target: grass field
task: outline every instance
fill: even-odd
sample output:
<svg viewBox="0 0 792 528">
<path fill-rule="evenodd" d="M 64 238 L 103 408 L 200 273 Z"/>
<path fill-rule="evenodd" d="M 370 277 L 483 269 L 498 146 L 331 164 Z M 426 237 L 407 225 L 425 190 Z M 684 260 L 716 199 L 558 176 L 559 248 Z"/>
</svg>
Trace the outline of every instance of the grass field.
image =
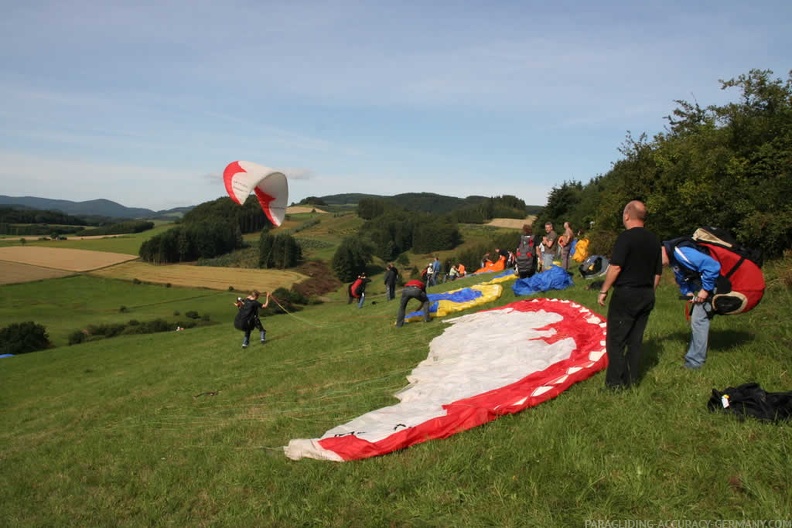
<svg viewBox="0 0 792 528">
<path fill-rule="evenodd" d="M 395 403 L 392 395 L 406 385 L 406 375 L 427 356 L 429 342 L 447 326 L 440 321 L 393 328 L 397 301 L 387 302 L 375 290 L 362 310 L 340 300 L 264 320 L 271 342 L 241 350 L 241 334 L 231 326 L 231 292 L 142 284 L 83 275 L 0 287 L 0 321 L 44 320 L 50 333 L 60 335 L 88 320 L 141 318 L 194 309 L 224 323 L 180 332 L 122 337 L 0 359 L 0 454 L 0 526 L 364 526 L 511 526 L 568 527 L 632 521 L 659 522 L 743 520 L 792 521 L 792 495 L 786 482 L 792 469 L 790 424 L 770 425 L 707 412 L 710 390 L 756 380 L 770 391 L 792 390 L 792 326 L 787 322 L 792 303 L 789 282 L 779 278 L 791 267 L 788 261 L 766 265 L 769 287 L 764 301 L 750 314 L 714 319 L 706 368 L 696 373 L 681 368 L 689 330 L 669 272 L 665 274 L 645 337 L 645 374 L 637 388 L 617 395 L 602 391 L 604 373 L 578 384 L 547 403 L 443 440 L 428 442 L 386 456 L 350 463 L 287 460 L 281 449 L 290 439 L 315 437 L 366 412 Z M 552 297 L 573 299 L 603 314 L 582 279 Z M 493 306 L 516 300 L 509 287 Z M 466 285 L 472 278 L 447 287 Z"/>
<path fill-rule="evenodd" d="M 158 224 L 152 229 L 141 233 L 126 235 L 99 237 L 69 237 L 65 240 L 57 240 L 33 238 L 26 239 L 24 243 L 18 238 L 5 237 L 0 239 L 0 248 L 7 246 L 17 246 L 21 245 L 39 247 L 76 249 L 117 253 L 138 256 L 140 246 L 144 241 L 173 227 L 171 223 Z"/>
</svg>

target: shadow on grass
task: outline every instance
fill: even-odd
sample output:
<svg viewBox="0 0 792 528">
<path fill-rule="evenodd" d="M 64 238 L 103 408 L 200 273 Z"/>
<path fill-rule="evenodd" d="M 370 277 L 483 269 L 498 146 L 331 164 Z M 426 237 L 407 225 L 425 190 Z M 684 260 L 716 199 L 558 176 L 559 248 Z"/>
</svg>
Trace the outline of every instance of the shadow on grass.
<svg viewBox="0 0 792 528">
<path fill-rule="evenodd" d="M 663 349 L 659 340 L 657 339 L 649 339 L 642 344 L 642 355 L 643 355 L 640 373 L 638 380 L 639 385 L 643 379 L 651 369 L 658 365 L 660 354 Z"/>
<path fill-rule="evenodd" d="M 664 353 L 668 353 L 668 343 L 679 342 L 679 347 L 671 345 L 671 352 L 677 354 L 681 362 L 686 352 L 690 337 L 690 331 L 677 331 L 669 334 L 661 339 L 657 338 L 646 340 L 643 344 L 643 357 L 638 384 L 650 370 L 659 364 L 660 356 Z M 724 329 L 710 331 L 708 350 L 718 352 L 729 352 L 755 340 L 755 335 L 749 332 L 739 330 Z"/>
<path fill-rule="evenodd" d="M 754 340 L 755 336 L 753 333 L 741 330 L 725 329 L 712 330 L 711 328 L 709 335 L 708 349 L 716 351 L 726 352 L 744 345 Z M 668 335 L 666 339 L 671 340 L 678 340 L 684 343 L 682 350 L 682 355 L 686 351 L 690 337 L 690 330 L 686 331 L 679 331 Z"/>
</svg>

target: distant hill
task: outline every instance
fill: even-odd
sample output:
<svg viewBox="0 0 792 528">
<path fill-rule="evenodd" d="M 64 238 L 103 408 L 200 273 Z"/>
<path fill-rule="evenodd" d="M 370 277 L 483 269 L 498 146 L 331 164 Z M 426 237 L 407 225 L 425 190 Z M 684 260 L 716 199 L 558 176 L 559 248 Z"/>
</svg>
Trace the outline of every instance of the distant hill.
<svg viewBox="0 0 792 528">
<path fill-rule="evenodd" d="M 193 207 L 185 207 L 159 211 L 142 208 L 130 208 L 109 200 L 101 199 L 77 202 L 67 200 L 51 199 L 27 196 L 23 197 L 15 197 L 0 195 L 0 205 L 8 205 L 25 207 L 40 210 L 51 210 L 58 211 L 75 216 L 95 216 L 122 219 L 133 219 L 144 218 L 148 219 L 161 218 L 179 218 Z"/>
<path fill-rule="evenodd" d="M 59 211 L 72 216 L 89 217 L 100 217 L 116 219 L 157 219 L 174 220 L 179 218 L 196 206 L 183 207 L 157 211 L 144 208 L 130 208 L 109 200 L 101 199 L 79 202 L 28 196 L 18 197 L 0 195 L 0 205 L 6 205 L 48 211 Z M 473 205 L 485 202 L 489 197 L 472 195 L 465 198 L 461 198 L 430 193 L 406 193 L 390 196 L 356 193 L 346 193 L 318 197 L 329 206 L 353 207 L 364 199 L 377 199 L 397 204 L 410 210 L 442 214 Z M 542 206 L 528 205 L 527 214 L 536 214 L 541 210 Z"/>
</svg>

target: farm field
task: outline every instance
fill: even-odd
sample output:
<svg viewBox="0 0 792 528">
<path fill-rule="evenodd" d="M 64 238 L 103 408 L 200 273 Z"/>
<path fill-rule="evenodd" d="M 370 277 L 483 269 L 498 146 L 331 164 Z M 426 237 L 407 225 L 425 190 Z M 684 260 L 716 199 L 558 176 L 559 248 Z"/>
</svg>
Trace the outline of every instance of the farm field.
<svg viewBox="0 0 792 528">
<path fill-rule="evenodd" d="M 0 238 L 0 247 L 31 246 L 40 247 L 78 249 L 128 254 L 137 257 L 142 243 L 150 238 L 159 234 L 173 227 L 173 223 L 161 223 L 150 230 L 141 233 L 121 235 L 82 237 L 69 237 L 65 240 L 53 240 L 49 238 L 26 238 L 24 244 L 19 237 L 6 237 Z"/>
<path fill-rule="evenodd" d="M 72 271 L 48 268 L 16 262 L 0 260 L 0 285 L 22 283 L 42 280 L 67 276 L 72 274 Z"/>
<path fill-rule="evenodd" d="M 28 246 L 15 246 L 11 247 L 0 247 L 0 261 L 13 262 L 74 272 L 81 272 L 93 270 L 136 259 L 137 257 L 126 254 L 85 250 L 81 249 L 55 248 Z"/>
<path fill-rule="evenodd" d="M 523 219 L 499 218 L 495 218 L 486 224 L 487 226 L 496 227 L 515 229 L 522 229 L 523 224 L 527 224 L 531 225 L 535 219 L 535 216 L 531 215 Z"/>
<path fill-rule="evenodd" d="M 136 279 L 146 283 L 169 284 L 175 286 L 204 288 L 219 290 L 245 292 L 255 289 L 262 291 L 271 291 L 279 287 L 290 288 L 292 284 L 308 278 L 296 272 L 287 270 L 275 270 L 197 266 L 186 264 L 155 265 L 143 262 L 135 261 L 120 264 L 92 272 L 92 275 L 108 278 L 132 281 Z"/>
</svg>

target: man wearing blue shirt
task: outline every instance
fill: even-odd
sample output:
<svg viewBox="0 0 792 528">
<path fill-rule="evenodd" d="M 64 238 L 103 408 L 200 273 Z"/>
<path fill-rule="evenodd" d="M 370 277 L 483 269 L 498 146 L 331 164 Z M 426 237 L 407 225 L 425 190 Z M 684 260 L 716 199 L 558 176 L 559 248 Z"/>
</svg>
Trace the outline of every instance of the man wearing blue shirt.
<svg viewBox="0 0 792 528">
<path fill-rule="evenodd" d="M 432 270 L 432 274 L 428 285 L 434 286 L 436 285 L 441 273 L 441 263 L 438 256 L 434 256 L 434 260 L 431 264 Z"/>
<path fill-rule="evenodd" d="M 710 322 L 712 311 L 711 300 L 721 268 L 720 263 L 701 251 L 691 244 L 676 244 L 672 241 L 664 241 L 662 251 L 663 265 L 669 266 L 673 270 L 676 281 L 683 295 L 689 297 L 692 308 L 690 316 L 691 328 L 691 341 L 685 357 L 685 367 L 691 369 L 697 369 L 702 367 L 706 359 Z"/>
</svg>

